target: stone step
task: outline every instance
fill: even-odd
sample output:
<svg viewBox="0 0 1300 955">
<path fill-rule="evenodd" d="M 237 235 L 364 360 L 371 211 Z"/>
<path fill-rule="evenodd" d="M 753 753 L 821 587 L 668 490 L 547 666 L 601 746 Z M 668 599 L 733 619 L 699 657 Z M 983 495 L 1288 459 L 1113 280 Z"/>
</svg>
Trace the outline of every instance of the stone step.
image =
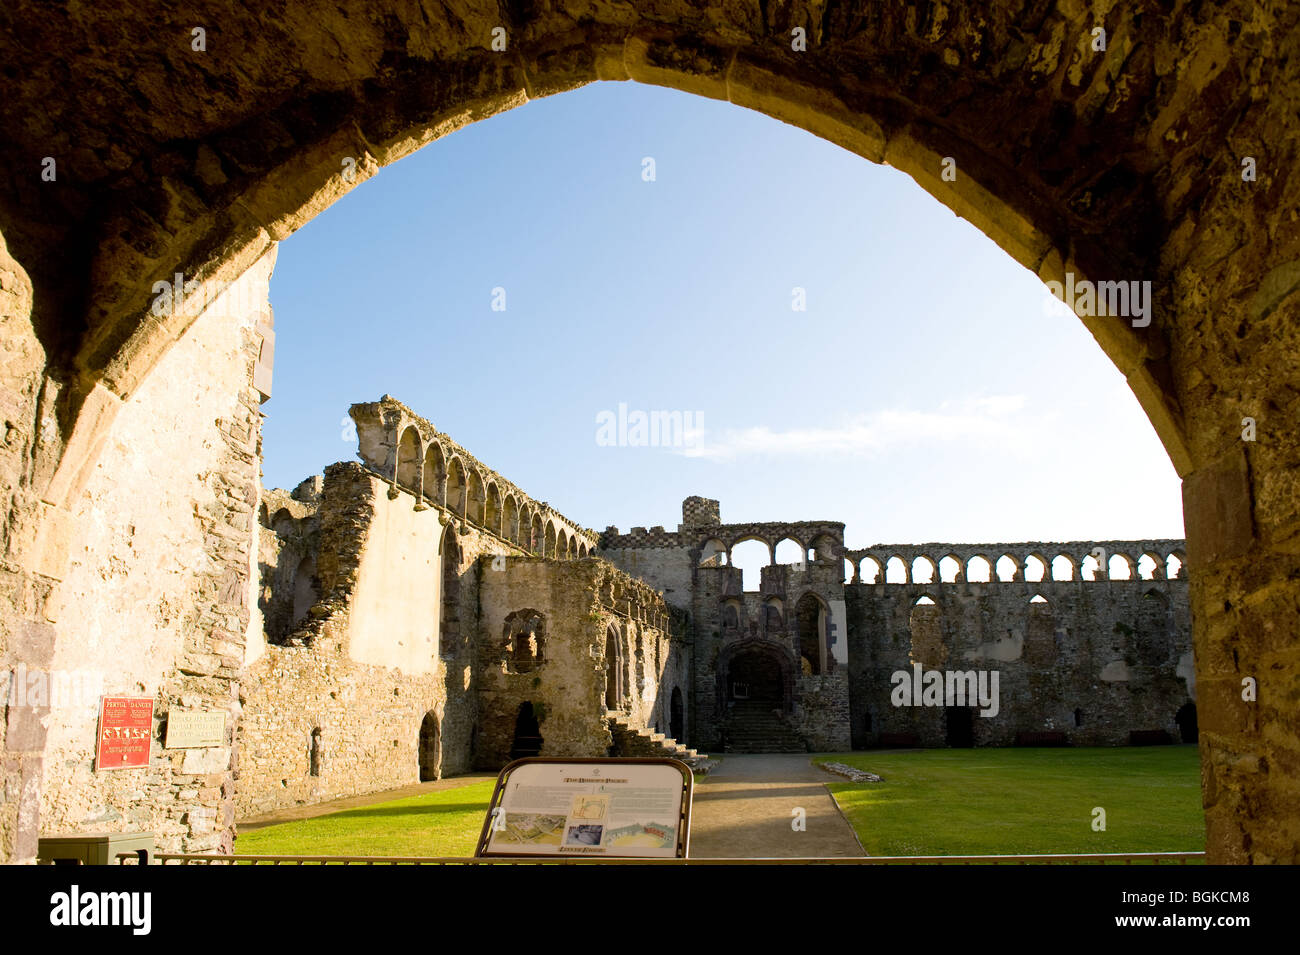
<svg viewBox="0 0 1300 955">
<path fill-rule="evenodd" d="M 766 702 L 742 703 L 735 703 L 727 714 L 723 726 L 725 743 L 724 750 L 728 752 L 741 753 L 806 753 L 808 749 L 801 736 L 791 728 L 777 708 Z"/>
<path fill-rule="evenodd" d="M 628 723 L 625 714 L 607 710 L 604 717 L 611 727 L 616 749 L 629 756 L 669 756 L 680 759 L 698 773 L 707 773 L 714 763 L 707 756 L 699 753 L 694 749 L 684 746 L 662 733 L 643 728 L 634 727 Z"/>
</svg>

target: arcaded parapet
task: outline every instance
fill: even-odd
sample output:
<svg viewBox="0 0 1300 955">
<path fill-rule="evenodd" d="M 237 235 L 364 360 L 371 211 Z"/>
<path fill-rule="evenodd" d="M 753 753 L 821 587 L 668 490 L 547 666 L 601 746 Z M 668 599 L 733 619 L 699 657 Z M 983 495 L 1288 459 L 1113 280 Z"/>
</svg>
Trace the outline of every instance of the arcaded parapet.
<svg viewBox="0 0 1300 955">
<path fill-rule="evenodd" d="M 783 542 L 793 542 L 799 554 L 797 566 L 804 566 L 811 562 L 825 563 L 839 559 L 843 552 L 844 524 L 832 521 L 720 523 L 720 503 L 716 500 L 690 496 L 683 503 L 683 520 L 677 531 L 668 531 L 662 526 L 632 528 L 626 535 L 614 526 L 607 527 L 600 537 L 600 555 L 629 573 L 642 578 L 662 590 L 669 603 L 686 610 L 694 610 L 697 568 L 731 566 L 733 547 L 746 541 L 758 540 L 766 546 L 770 564 L 775 565 L 776 548 Z"/>
<path fill-rule="evenodd" d="M 1186 563 L 1186 542 L 1181 539 L 1152 539 L 1144 540 L 1106 540 L 1059 542 L 882 544 L 843 552 L 851 583 L 886 583 L 886 569 L 894 564 L 891 583 L 985 579 L 1017 580 L 1028 579 L 1063 580 L 1078 579 L 1087 568 L 1087 579 L 1160 579 L 1181 577 Z"/>
<path fill-rule="evenodd" d="M 1187 583 L 1182 580 L 1110 580 L 1100 581 L 998 581 L 979 583 L 851 585 L 845 588 L 849 622 L 853 746 L 1062 744 L 1113 745 L 1156 740 L 1196 741 L 1196 696 Z M 914 665 L 946 675 L 972 673 L 986 682 L 997 674 L 996 697 L 990 705 L 936 706 L 895 694 L 901 672 L 911 681 Z"/>
<path fill-rule="evenodd" d="M 395 494 L 398 486 L 414 493 L 420 506 L 435 505 L 531 553 L 550 558 L 569 559 L 585 557 L 594 552 L 597 537 L 543 502 L 535 501 L 399 401 L 386 395 L 378 402 L 354 404 L 349 411 L 357 427 L 360 460 L 391 483 Z"/>
<path fill-rule="evenodd" d="M 685 723 L 685 688 L 680 682 L 689 663 L 684 644 L 670 629 L 673 616 L 660 594 L 595 557 L 570 563 L 528 557 L 480 561 L 482 619 L 479 643 L 479 728 L 476 763 L 480 768 L 493 769 L 520 755 L 567 756 L 604 756 L 613 742 L 603 714 L 610 709 L 622 713 L 634 727 Z"/>
</svg>

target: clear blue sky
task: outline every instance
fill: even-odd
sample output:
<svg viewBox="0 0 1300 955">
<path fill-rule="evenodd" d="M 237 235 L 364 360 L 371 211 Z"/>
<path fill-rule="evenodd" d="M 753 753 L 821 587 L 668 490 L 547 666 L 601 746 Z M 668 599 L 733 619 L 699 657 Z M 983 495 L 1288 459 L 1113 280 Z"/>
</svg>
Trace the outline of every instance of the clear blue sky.
<svg viewBox="0 0 1300 955">
<path fill-rule="evenodd" d="M 687 94 L 628 83 L 604 83 L 535 102 L 469 127 L 379 172 L 283 243 L 271 287 L 277 335 L 273 398 L 265 406 L 265 485 L 289 488 L 333 461 L 356 459 L 341 422 L 350 404 L 392 393 L 527 492 L 588 527 L 678 525 L 682 498 L 694 494 L 721 499 L 723 521 L 839 519 L 851 548 L 881 542 L 1063 540 L 1183 536 L 1179 481 L 1155 433 L 1119 373 L 1073 315 L 1045 311 L 1043 283 L 905 176 L 760 114 Z M 695 412 L 704 426 L 685 447 L 607 446 L 597 441 L 597 416 L 622 404 L 630 410 Z M 792 311 L 793 288 L 806 289 L 807 311 Z M 491 309 L 496 287 L 505 289 L 505 312 Z M 654 158 L 655 181 L 643 180 L 643 158 Z"/>
</svg>

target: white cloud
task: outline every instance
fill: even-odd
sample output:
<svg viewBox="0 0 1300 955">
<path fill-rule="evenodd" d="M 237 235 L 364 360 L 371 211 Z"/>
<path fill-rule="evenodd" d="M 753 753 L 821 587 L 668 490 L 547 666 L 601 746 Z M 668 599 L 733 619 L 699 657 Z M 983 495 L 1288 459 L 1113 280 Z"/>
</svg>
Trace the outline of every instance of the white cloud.
<svg viewBox="0 0 1300 955">
<path fill-rule="evenodd" d="M 977 442 L 983 446 L 1023 444 L 1034 423 L 1025 415 L 1026 399 L 1022 394 L 964 399 L 942 403 L 937 410 L 891 409 L 857 415 L 836 426 L 803 428 L 780 431 L 764 426 L 723 430 L 715 436 L 708 430 L 678 452 L 684 456 L 723 461 L 745 456 L 785 454 L 864 454 L 918 442 Z"/>
</svg>

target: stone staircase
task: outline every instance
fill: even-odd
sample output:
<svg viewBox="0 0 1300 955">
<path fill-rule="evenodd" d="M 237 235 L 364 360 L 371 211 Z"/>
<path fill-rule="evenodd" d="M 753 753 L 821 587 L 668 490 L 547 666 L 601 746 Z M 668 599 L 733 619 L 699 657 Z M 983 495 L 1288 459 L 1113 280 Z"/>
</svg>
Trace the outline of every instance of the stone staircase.
<svg viewBox="0 0 1300 955">
<path fill-rule="evenodd" d="M 613 711 L 606 711 L 605 718 L 609 725 L 614 740 L 611 755 L 629 757 L 669 757 L 678 759 L 690 766 L 693 772 L 703 774 L 716 764 L 705 754 L 701 754 L 660 733 L 630 725 L 625 714 Z"/>
<path fill-rule="evenodd" d="M 724 723 L 724 751 L 735 753 L 807 753 L 808 748 L 801 737 L 787 724 L 780 714 L 779 704 L 757 701 L 742 701 L 732 704 Z"/>
</svg>

